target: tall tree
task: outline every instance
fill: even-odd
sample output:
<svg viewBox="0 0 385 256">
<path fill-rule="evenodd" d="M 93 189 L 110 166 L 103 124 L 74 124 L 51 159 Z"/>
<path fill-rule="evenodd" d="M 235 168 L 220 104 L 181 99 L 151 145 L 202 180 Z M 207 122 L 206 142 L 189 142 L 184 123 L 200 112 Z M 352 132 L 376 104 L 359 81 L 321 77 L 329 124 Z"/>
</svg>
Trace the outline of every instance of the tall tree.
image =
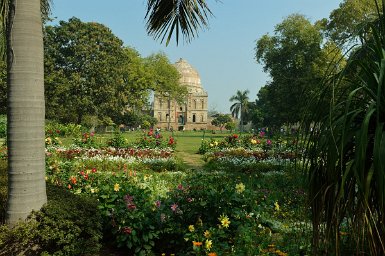
<svg viewBox="0 0 385 256">
<path fill-rule="evenodd" d="M 56 26 L 47 26 L 45 32 L 45 58 L 46 80 L 47 118 L 59 117 L 61 121 L 67 122 L 80 123 L 85 115 L 89 115 L 96 116 L 100 118 L 107 116 L 116 110 L 120 111 L 124 108 L 118 106 L 121 94 L 117 91 L 122 88 L 121 84 L 124 84 L 123 76 L 127 69 L 128 55 L 124 50 L 122 41 L 112 33 L 110 29 L 101 24 L 93 22 L 83 22 L 76 18 L 71 18 L 68 22 L 62 21 Z"/>
<path fill-rule="evenodd" d="M 8 160 L 9 176 L 9 192 L 7 212 L 7 222 L 13 225 L 18 219 L 23 219 L 34 209 L 39 209 L 46 201 L 45 183 L 44 112 L 44 89 L 43 36 L 42 32 L 40 0 L 2 0 L 0 4 L 1 29 L 6 31 L 7 52 L 8 122 L 8 144 L 9 156 Z M 206 13 L 210 11 L 204 1 L 188 0 L 173 1 L 165 0 L 148 0 L 148 9 L 147 14 L 150 18 L 148 24 L 153 25 L 148 28 L 148 32 L 154 32 L 159 35 L 165 33 L 162 24 L 169 24 L 173 20 L 180 21 L 169 26 L 170 31 L 182 29 L 182 34 L 188 38 L 194 37 L 201 24 L 206 27 L 207 17 Z M 176 11 L 167 17 L 167 7 L 170 2 Z M 194 8 L 199 3 L 203 9 Z M 180 9 L 184 6 L 189 6 L 193 8 Z"/>
<path fill-rule="evenodd" d="M 263 36 L 257 41 L 256 50 L 256 60 L 260 63 L 264 65 L 264 70 L 270 74 L 271 80 L 264 88 L 264 92 L 259 96 L 259 100 L 269 105 L 267 107 L 269 114 L 273 114 L 274 118 L 274 122 L 278 125 L 285 124 L 292 124 L 301 120 L 303 113 L 307 110 L 305 106 L 307 102 L 318 89 L 318 87 L 328 66 L 338 62 L 338 57 L 339 49 L 335 46 L 336 51 L 334 53 L 330 43 L 323 44 L 323 40 L 320 23 L 312 24 L 303 15 L 293 14 L 288 17 L 275 27 L 275 31 L 273 37 L 267 34 Z M 333 61 L 333 53 L 335 58 Z"/>
<path fill-rule="evenodd" d="M 331 12 L 327 24 L 326 29 L 326 33 L 330 39 L 331 39 L 339 45 L 343 45 L 345 44 L 349 45 L 364 35 L 364 33 L 369 32 L 363 28 L 364 24 L 376 18 L 378 10 L 377 7 L 379 7 L 383 4 L 381 2 L 377 2 L 373 0 L 345 0 L 340 3 L 339 7 Z"/>
<path fill-rule="evenodd" d="M 238 90 L 237 91 L 235 95 L 234 95 L 230 98 L 230 102 L 235 102 L 231 105 L 230 110 L 232 113 L 233 117 L 237 117 L 236 118 L 240 117 L 240 128 L 241 132 L 243 131 L 244 119 L 248 109 L 249 97 L 248 98 L 249 90 L 242 91 Z"/>
</svg>

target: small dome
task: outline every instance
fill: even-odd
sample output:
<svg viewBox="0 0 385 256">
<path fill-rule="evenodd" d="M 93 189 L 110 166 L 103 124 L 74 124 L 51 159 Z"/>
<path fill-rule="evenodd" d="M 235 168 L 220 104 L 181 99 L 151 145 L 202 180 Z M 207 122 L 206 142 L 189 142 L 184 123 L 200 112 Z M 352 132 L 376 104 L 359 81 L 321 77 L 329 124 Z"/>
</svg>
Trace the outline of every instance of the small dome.
<svg viewBox="0 0 385 256">
<path fill-rule="evenodd" d="M 197 92 L 203 90 L 199 74 L 187 61 L 181 58 L 175 64 L 176 69 L 178 70 L 181 76 L 180 81 L 181 84 L 187 86 L 190 92 L 191 91 Z"/>
</svg>

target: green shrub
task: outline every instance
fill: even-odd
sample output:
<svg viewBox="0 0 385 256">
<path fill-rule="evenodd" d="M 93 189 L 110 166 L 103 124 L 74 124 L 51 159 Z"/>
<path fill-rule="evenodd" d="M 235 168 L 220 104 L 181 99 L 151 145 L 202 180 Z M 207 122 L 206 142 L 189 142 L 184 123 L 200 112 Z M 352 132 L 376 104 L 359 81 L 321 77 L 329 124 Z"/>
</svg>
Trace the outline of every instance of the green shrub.
<svg viewBox="0 0 385 256">
<path fill-rule="evenodd" d="M 5 219 L 5 214 L 7 198 L 7 173 L 7 161 L 3 159 L 0 158 L 0 224 L 4 223 Z"/>
<path fill-rule="evenodd" d="M 117 132 L 115 132 L 113 137 L 111 138 L 107 141 L 107 145 L 113 147 L 118 148 L 122 148 L 127 147 L 127 141 L 122 134 L 123 133 Z"/>
<path fill-rule="evenodd" d="M 54 137 L 61 136 L 72 136 L 77 137 L 75 136 L 80 136 L 82 131 L 82 126 L 80 125 L 70 123 L 68 124 L 63 124 L 53 121 L 47 121 L 45 126 L 45 130 L 46 136 Z"/>
<path fill-rule="evenodd" d="M 0 115 L 0 138 L 5 138 L 7 133 L 7 119 L 5 115 Z"/>
<path fill-rule="evenodd" d="M 39 212 L 33 212 L 26 222 L 21 222 L 12 229 L 4 226 L 0 227 L 0 255 L 11 255 L 23 253 L 23 255 L 92 255 L 98 252 L 101 247 L 99 242 L 102 237 L 101 226 L 101 218 L 97 208 L 97 201 L 90 198 L 77 196 L 60 188 L 49 185 L 47 189 L 48 197 L 48 203 Z"/>
</svg>

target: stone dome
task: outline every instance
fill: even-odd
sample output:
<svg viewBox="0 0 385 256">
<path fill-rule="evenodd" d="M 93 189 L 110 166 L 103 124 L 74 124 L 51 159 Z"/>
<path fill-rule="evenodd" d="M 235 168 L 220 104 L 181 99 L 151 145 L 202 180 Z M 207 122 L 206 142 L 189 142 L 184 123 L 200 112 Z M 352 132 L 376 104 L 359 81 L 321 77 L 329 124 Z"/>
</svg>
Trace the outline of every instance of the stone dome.
<svg viewBox="0 0 385 256">
<path fill-rule="evenodd" d="M 200 76 L 196 69 L 191 66 L 187 61 L 181 58 L 175 63 L 176 70 L 177 69 L 178 70 L 181 76 L 180 81 L 181 84 L 187 86 L 189 92 L 202 92 L 203 90 L 201 83 Z"/>
</svg>

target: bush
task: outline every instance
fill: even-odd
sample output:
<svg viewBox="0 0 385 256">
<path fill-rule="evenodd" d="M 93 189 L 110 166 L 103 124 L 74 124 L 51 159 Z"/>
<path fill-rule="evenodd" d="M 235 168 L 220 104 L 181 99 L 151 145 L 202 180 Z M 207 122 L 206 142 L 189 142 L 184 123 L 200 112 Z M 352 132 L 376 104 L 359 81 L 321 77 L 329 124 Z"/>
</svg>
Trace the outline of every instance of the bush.
<svg viewBox="0 0 385 256">
<path fill-rule="evenodd" d="M 113 147 L 118 148 L 122 148 L 127 147 L 127 141 L 122 134 L 119 131 L 114 133 L 114 136 L 107 141 L 107 145 Z"/>
<path fill-rule="evenodd" d="M 7 161 L 3 159 L 0 158 L 0 224 L 4 223 L 5 219 L 5 215 L 7 198 L 7 183 L 8 185 L 7 176 Z"/>
<path fill-rule="evenodd" d="M 7 119 L 5 115 L 0 115 L 0 138 L 5 138 L 7 133 Z"/>
<path fill-rule="evenodd" d="M 43 207 L 40 211 L 32 213 L 26 222 L 22 222 L 11 229 L 5 226 L 0 226 L 0 255 L 13 255 L 17 254 L 30 255 L 91 255 L 96 253 L 100 250 L 101 246 L 99 242 L 102 237 L 101 226 L 101 218 L 97 208 L 97 201 L 90 198 L 77 196 L 60 188 L 49 185 L 47 190 L 48 196 L 48 204 Z"/>
<path fill-rule="evenodd" d="M 70 123 L 68 124 L 63 124 L 53 121 L 48 121 L 45 126 L 45 130 L 46 136 L 52 137 L 63 136 L 72 136 L 77 137 L 75 136 L 80 136 L 82 131 L 82 126 L 80 125 Z"/>
</svg>

